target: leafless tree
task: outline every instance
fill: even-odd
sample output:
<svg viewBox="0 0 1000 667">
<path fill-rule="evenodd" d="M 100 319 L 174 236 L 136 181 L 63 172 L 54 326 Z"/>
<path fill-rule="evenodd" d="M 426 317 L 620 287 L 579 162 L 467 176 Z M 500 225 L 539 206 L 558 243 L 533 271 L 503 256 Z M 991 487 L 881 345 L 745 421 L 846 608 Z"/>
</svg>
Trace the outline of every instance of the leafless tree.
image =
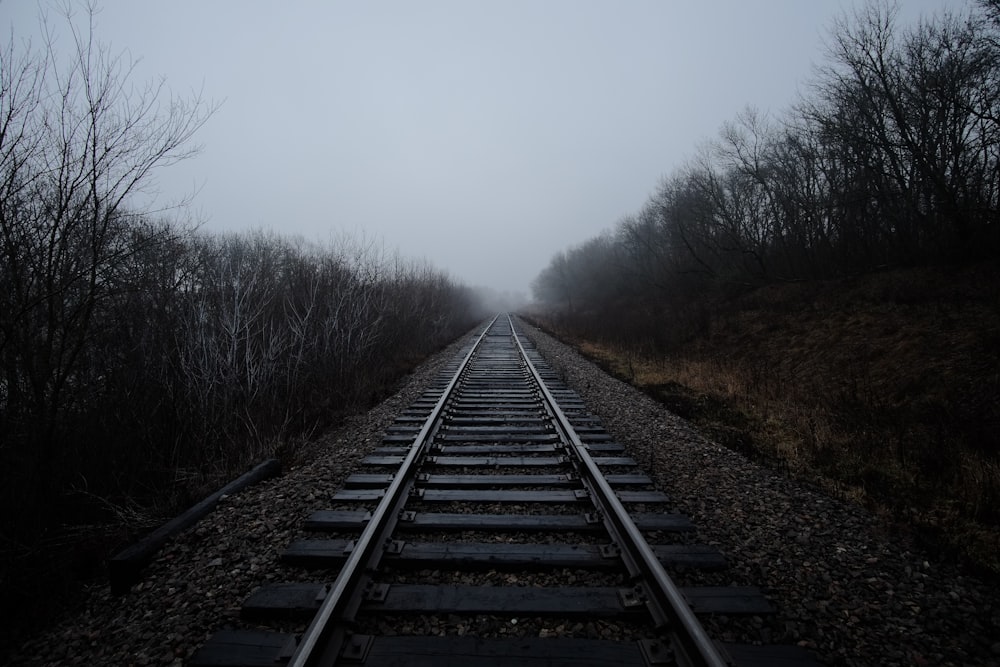
<svg viewBox="0 0 1000 667">
<path fill-rule="evenodd" d="M 129 233 L 134 217 L 129 208 L 132 198 L 150 184 L 154 171 L 195 154 L 191 139 L 215 109 L 197 96 L 191 99 L 172 96 L 162 82 L 144 85 L 134 81 L 134 63 L 98 41 L 93 29 L 94 6 L 87 6 L 80 18 L 69 3 L 61 6 L 71 52 L 61 53 L 53 23 L 43 22 L 45 38 L 40 50 L 11 36 L 0 57 L 0 271 L 6 289 L 0 291 L 0 389 L 5 451 L 18 446 L 23 451 L 3 454 L 33 459 L 38 465 L 55 457 L 56 430 L 68 424 L 91 389 L 86 384 L 95 360 L 86 358 L 99 332 L 104 307 L 139 239 Z"/>
<path fill-rule="evenodd" d="M 621 278 L 617 297 L 609 301 L 600 290 L 587 289 L 587 243 L 556 254 L 535 281 L 535 296 L 563 315 L 596 312 L 596 317 L 570 317 L 575 321 L 612 320 L 646 333 L 652 329 L 620 316 L 616 305 L 629 302 L 631 310 L 676 322 L 695 322 L 699 317 L 679 317 L 720 291 L 750 289 L 765 282 L 831 277 L 908 264 L 995 257 L 1000 250 L 1000 14 L 996 0 L 980 0 L 978 12 L 940 13 L 909 27 L 898 26 L 896 5 L 876 0 L 836 21 L 829 36 L 829 59 L 809 84 L 809 94 L 781 116 L 772 117 L 749 108 L 724 125 L 718 137 L 700 148 L 691 161 L 669 177 L 636 215 L 624 217 L 615 228 L 613 248 L 602 249 L 602 256 L 618 256 Z"/>
</svg>

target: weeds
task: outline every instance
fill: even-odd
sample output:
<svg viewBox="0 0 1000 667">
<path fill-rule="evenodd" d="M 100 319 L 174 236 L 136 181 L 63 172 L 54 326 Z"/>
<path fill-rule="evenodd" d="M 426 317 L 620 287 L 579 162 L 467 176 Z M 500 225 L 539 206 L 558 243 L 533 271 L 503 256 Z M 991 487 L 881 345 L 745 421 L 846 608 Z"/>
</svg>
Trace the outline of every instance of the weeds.
<svg viewBox="0 0 1000 667">
<path fill-rule="evenodd" d="M 646 391 L 719 442 L 754 459 L 810 479 L 842 497 L 861 502 L 945 557 L 960 560 L 982 572 L 1000 575 L 1000 378 L 997 348 L 1000 314 L 991 301 L 1000 279 L 986 280 L 979 266 L 943 279 L 935 270 L 899 271 L 826 286 L 814 285 L 804 303 L 802 287 L 790 287 L 786 296 L 776 287 L 715 309 L 711 339 L 693 338 L 663 354 L 647 348 L 588 341 L 578 343 L 580 350 L 619 377 Z"/>
</svg>

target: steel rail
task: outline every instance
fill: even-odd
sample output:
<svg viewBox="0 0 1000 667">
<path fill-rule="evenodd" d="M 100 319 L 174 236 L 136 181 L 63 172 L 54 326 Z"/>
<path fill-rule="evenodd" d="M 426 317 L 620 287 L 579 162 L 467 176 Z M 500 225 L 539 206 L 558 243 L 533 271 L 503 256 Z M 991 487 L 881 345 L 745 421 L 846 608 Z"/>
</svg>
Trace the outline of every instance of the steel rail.
<svg viewBox="0 0 1000 667">
<path fill-rule="evenodd" d="M 333 583 L 317 613 L 301 638 L 288 663 L 288 667 L 312 667 L 323 664 L 333 664 L 340 650 L 340 646 L 329 646 L 342 616 L 377 549 L 381 549 L 412 485 L 416 465 L 424 451 L 430 435 L 458 381 L 498 318 L 499 313 L 485 328 L 462 362 L 421 428 L 390 485 Z"/>
<path fill-rule="evenodd" d="M 527 353 L 508 314 L 513 338 L 538 386 L 580 465 L 581 477 L 587 481 L 594 501 L 612 532 L 624 557 L 634 565 L 646 580 L 647 604 L 651 604 L 651 613 L 667 622 L 676 635 L 689 664 L 717 667 L 726 667 L 727 663 L 692 611 L 687 601 L 669 576 L 600 470 L 545 383 Z"/>
</svg>

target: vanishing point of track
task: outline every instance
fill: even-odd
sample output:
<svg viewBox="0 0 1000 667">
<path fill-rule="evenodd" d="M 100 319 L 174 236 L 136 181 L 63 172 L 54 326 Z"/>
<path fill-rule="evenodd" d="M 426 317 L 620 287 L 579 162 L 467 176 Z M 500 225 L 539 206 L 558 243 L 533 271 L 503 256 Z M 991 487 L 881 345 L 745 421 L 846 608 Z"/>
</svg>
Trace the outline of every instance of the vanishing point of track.
<svg viewBox="0 0 1000 667">
<path fill-rule="evenodd" d="M 324 537 L 294 541 L 282 556 L 284 562 L 319 572 L 314 581 L 271 584 L 255 592 L 242 606 L 246 627 L 218 631 L 188 664 L 201 666 L 244 665 L 400 665 L 721 665 L 808 664 L 809 656 L 795 647 L 723 645 L 708 637 L 697 614 L 765 614 L 773 611 L 759 590 L 743 588 L 677 588 L 667 571 L 673 568 L 721 568 L 725 557 L 713 548 L 684 543 L 649 544 L 647 534 L 661 538 L 694 530 L 685 517 L 663 511 L 669 500 L 610 437 L 578 397 L 557 378 L 506 314 L 495 318 L 425 394 L 396 420 L 383 439 L 383 447 L 363 461 L 368 472 L 353 474 L 331 501 L 335 509 L 316 512 L 305 525 Z M 429 635 L 395 630 L 411 626 L 401 619 L 422 615 L 445 616 L 451 630 Z M 593 637 L 592 622 L 608 618 L 627 625 L 624 637 Z M 546 618 L 556 630 L 528 636 L 517 633 L 517 619 Z M 497 585 L 496 572 L 513 573 L 507 580 L 522 585 Z M 435 583 L 412 583 L 432 571 Z"/>
</svg>

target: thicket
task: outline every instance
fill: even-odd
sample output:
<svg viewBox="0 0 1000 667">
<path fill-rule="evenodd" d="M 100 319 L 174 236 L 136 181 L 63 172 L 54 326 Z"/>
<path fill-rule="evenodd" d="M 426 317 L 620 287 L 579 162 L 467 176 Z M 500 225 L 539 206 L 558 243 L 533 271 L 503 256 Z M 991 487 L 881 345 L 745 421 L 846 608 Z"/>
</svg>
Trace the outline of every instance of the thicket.
<svg viewBox="0 0 1000 667">
<path fill-rule="evenodd" d="M 1000 0 L 984 0 L 962 13 L 945 13 L 900 27 L 893 4 L 871 4 L 835 22 L 827 38 L 828 56 L 795 104 L 776 117 L 747 108 L 681 168 L 668 177 L 637 213 L 622 218 L 611 231 L 555 255 L 532 284 L 543 322 L 579 341 L 607 364 L 655 394 L 684 402 L 724 403 L 741 416 L 724 429 L 746 428 L 759 453 L 844 486 L 903 522 L 945 537 L 937 543 L 1000 573 L 997 501 L 1000 496 L 1000 447 L 995 426 L 998 418 L 996 272 L 1000 253 Z"/>
<path fill-rule="evenodd" d="M 637 213 L 622 218 L 610 232 L 557 254 L 532 284 L 535 297 L 578 330 L 608 339 L 643 340 L 662 346 L 704 328 L 706 298 L 770 283 L 842 277 L 892 267 L 993 258 L 1000 252 L 1000 1 L 987 0 L 965 14 L 945 13 L 901 29 L 893 5 L 873 4 L 835 22 L 827 41 L 829 58 L 807 85 L 808 94 L 781 115 L 771 116 L 753 109 L 744 110 L 684 166 L 670 175 Z"/>
<path fill-rule="evenodd" d="M 191 139 L 215 109 L 199 98 L 177 99 L 158 83 L 147 87 L 131 80 L 133 64 L 95 40 L 91 12 L 81 20 L 66 11 L 71 54 L 58 53 L 53 29 L 40 50 L 11 38 L 0 54 L 0 508 L 0 573 L 5 609 L 21 600 L 15 592 L 63 575 L 44 570 L 34 582 L 23 574 L 61 546 L 85 551 L 83 525 L 115 524 L 133 527 L 155 511 L 166 510 L 266 457 L 288 452 L 301 439 L 379 396 L 420 359 L 469 328 L 477 316 L 471 291 L 429 266 L 405 261 L 370 240 L 344 237 L 321 245 L 262 232 L 215 236 L 134 208 L 157 170 L 194 154 Z"/>
</svg>

